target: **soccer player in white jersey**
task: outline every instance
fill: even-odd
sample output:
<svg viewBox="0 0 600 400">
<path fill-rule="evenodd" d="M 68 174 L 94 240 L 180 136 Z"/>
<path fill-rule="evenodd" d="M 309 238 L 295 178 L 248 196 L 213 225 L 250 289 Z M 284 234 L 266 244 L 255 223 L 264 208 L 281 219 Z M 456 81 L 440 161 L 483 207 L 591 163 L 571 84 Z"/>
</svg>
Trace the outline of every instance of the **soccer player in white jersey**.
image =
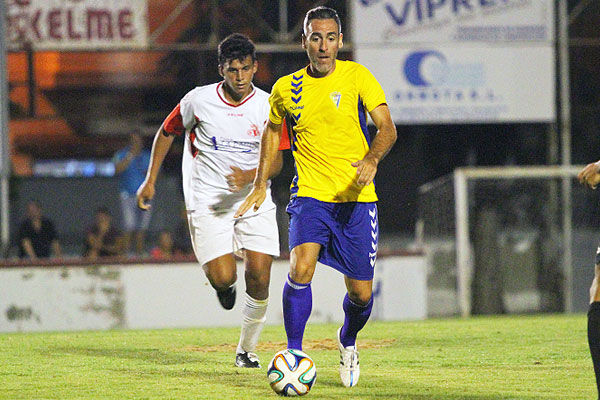
<svg viewBox="0 0 600 400">
<path fill-rule="evenodd" d="M 255 349 L 261 329 L 264 325 L 269 293 L 270 271 L 273 257 L 279 255 L 279 241 L 276 217 L 276 207 L 269 193 L 267 201 L 257 210 L 240 219 L 233 219 L 234 213 L 248 193 L 258 164 L 260 141 L 269 113 L 268 94 L 253 85 L 252 80 L 258 66 L 253 43 L 243 34 L 231 34 L 218 45 L 218 70 L 224 81 L 196 88 L 187 93 L 165 120 L 155 136 L 150 163 L 145 180 L 137 191 L 138 206 L 145 210 L 151 206 L 147 203 L 155 196 L 155 184 L 161 166 L 175 136 L 185 135 L 185 144 L 182 163 L 183 187 L 189 227 L 194 251 L 222 306 L 228 310 L 234 307 L 236 296 L 236 262 L 233 254 L 244 257 L 246 292 L 240 340 L 237 348 L 235 364 L 240 367 L 259 368 L 260 364 Z M 282 163 L 281 151 L 271 171 L 271 178 L 280 171 Z"/>
</svg>

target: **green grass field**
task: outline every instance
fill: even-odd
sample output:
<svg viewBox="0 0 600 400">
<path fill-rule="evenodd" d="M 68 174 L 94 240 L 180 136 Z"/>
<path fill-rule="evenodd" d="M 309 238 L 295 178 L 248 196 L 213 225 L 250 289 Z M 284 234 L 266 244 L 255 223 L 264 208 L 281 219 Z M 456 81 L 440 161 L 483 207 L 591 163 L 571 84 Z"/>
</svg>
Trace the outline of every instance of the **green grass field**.
<svg viewBox="0 0 600 400">
<path fill-rule="evenodd" d="M 304 350 L 316 361 L 318 379 L 307 398 L 322 399 L 562 399 L 596 399 L 595 382 L 586 339 L 586 320 L 584 315 L 480 317 L 466 320 L 450 319 L 390 323 L 370 322 L 358 337 L 361 357 L 361 378 L 358 386 L 350 389 L 342 387 L 337 374 L 338 356 L 334 339 L 337 325 L 307 325 Z M 267 383 L 266 366 L 274 353 L 285 347 L 283 326 L 267 326 L 263 332 L 258 352 L 264 365 L 261 370 L 243 370 L 232 366 L 239 328 L 57 333 L 0 334 L 0 399 L 9 399 L 262 399 L 277 398 Z"/>
</svg>

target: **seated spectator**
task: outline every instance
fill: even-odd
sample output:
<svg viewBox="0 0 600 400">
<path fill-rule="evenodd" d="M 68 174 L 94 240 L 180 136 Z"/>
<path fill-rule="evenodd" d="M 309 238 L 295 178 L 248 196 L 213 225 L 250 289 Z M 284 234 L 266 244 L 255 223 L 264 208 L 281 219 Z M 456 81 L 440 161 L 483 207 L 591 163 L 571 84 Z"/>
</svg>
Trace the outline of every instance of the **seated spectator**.
<svg viewBox="0 0 600 400">
<path fill-rule="evenodd" d="M 93 225 L 89 227 L 86 234 L 84 256 L 89 259 L 96 259 L 99 257 L 116 256 L 122 254 L 123 244 L 123 239 L 120 230 L 113 225 L 112 221 L 112 217 L 108 209 L 104 207 L 99 207 L 95 213 L 95 221 Z"/>
<path fill-rule="evenodd" d="M 62 251 L 53 222 L 43 215 L 41 206 L 36 200 L 32 200 L 27 204 L 26 217 L 21 223 L 18 234 L 19 256 L 22 258 L 36 259 L 41 258 L 49 258 L 53 252 L 54 257 L 62 257 Z"/>
<path fill-rule="evenodd" d="M 158 245 L 152 249 L 150 254 L 153 259 L 167 259 L 172 257 L 174 248 L 173 243 L 173 239 L 171 234 L 168 230 L 164 230 L 160 232 L 158 239 Z"/>
</svg>

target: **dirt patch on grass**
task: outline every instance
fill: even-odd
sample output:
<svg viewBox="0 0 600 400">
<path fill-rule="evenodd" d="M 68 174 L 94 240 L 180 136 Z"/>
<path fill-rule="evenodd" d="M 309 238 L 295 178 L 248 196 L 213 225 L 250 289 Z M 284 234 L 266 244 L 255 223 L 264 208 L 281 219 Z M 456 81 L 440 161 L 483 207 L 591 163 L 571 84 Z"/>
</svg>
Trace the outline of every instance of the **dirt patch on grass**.
<svg viewBox="0 0 600 400">
<path fill-rule="evenodd" d="M 229 343 L 227 344 L 223 344 L 207 346 L 188 346 L 182 349 L 182 351 L 189 351 L 205 353 L 210 352 L 234 352 L 238 344 Z M 333 339 L 325 339 L 321 340 L 303 340 L 303 349 L 308 352 L 312 350 L 337 350 L 337 341 Z M 358 340 L 358 346 L 359 350 L 364 349 L 371 349 L 388 347 L 393 345 L 397 340 L 392 338 L 393 339 L 371 340 L 373 339 Z M 282 342 L 258 342 L 257 351 L 278 351 L 286 348 L 287 342 L 280 341 Z"/>
</svg>

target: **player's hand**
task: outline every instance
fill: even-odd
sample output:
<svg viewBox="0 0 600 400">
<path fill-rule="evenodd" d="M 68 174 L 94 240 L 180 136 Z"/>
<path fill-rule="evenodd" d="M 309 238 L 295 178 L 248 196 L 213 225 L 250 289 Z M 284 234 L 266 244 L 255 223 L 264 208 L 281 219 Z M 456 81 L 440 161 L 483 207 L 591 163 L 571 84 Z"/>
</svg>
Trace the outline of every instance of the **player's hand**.
<svg viewBox="0 0 600 400">
<path fill-rule="evenodd" d="M 148 202 L 153 199 L 155 193 L 155 189 L 154 184 L 149 183 L 144 181 L 136 193 L 137 205 L 140 209 L 144 210 L 148 210 L 151 206 Z"/>
<path fill-rule="evenodd" d="M 579 172 L 577 176 L 580 183 L 586 185 L 594 190 L 600 182 L 600 161 L 596 161 L 598 162 L 588 164 Z"/>
<path fill-rule="evenodd" d="M 364 159 L 354 162 L 351 165 L 357 169 L 357 177 L 356 181 L 359 186 L 368 186 L 373 180 L 376 174 L 377 170 L 377 162 L 371 158 L 365 157 Z"/>
<path fill-rule="evenodd" d="M 237 192 L 239 191 L 252 182 L 253 177 L 254 179 L 254 174 L 249 173 L 250 171 L 243 170 L 234 166 L 229 167 L 232 171 L 226 178 L 229 189 L 232 192 Z"/>
<path fill-rule="evenodd" d="M 254 211 L 257 211 L 264 201 L 266 197 L 266 188 L 265 184 L 260 186 L 254 186 L 250 193 L 247 196 L 234 215 L 234 219 L 240 217 L 243 215 L 253 206 Z"/>
</svg>

